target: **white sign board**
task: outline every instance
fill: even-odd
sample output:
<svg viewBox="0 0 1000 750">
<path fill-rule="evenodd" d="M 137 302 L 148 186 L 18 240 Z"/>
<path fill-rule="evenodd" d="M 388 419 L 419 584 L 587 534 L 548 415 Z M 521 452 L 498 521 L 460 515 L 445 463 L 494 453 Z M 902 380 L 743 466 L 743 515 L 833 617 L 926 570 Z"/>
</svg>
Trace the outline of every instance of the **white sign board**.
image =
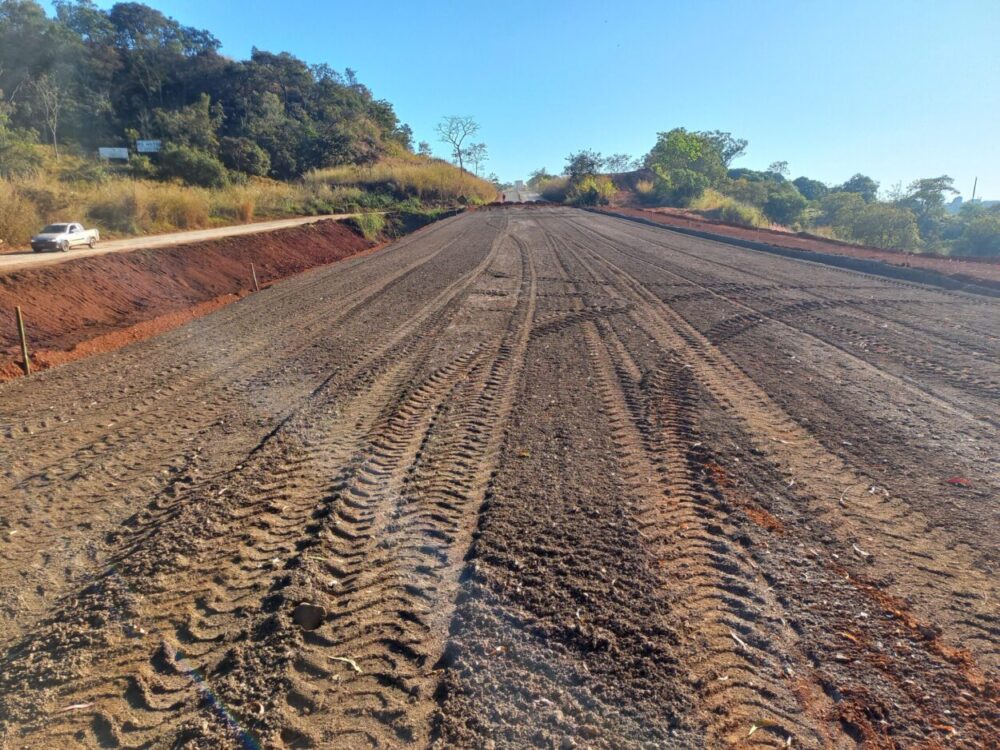
<svg viewBox="0 0 1000 750">
<path fill-rule="evenodd" d="M 136 149 L 138 153 L 157 153 L 161 150 L 162 142 L 161 140 L 136 140 Z"/>
<path fill-rule="evenodd" d="M 128 160 L 129 156 L 127 148 L 121 147 L 102 147 L 98 149 L 100 158 L 109 160 L 114 159 Z"/>
</svg>

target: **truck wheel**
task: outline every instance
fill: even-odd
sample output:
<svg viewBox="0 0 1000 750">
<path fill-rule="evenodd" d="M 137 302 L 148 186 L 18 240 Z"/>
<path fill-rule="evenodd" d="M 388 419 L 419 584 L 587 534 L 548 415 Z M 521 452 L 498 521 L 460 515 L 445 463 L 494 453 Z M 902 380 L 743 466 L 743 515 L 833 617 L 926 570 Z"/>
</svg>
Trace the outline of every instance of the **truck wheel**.
<svg viewBox="0 0 1000 750">
<path fill-rule="evenodd" d="M 96 243 L 96 239 L 92 237 L 88 240 L 88 244 L 89 248 L 93 249 L 95 247 Z"/>
</svg>

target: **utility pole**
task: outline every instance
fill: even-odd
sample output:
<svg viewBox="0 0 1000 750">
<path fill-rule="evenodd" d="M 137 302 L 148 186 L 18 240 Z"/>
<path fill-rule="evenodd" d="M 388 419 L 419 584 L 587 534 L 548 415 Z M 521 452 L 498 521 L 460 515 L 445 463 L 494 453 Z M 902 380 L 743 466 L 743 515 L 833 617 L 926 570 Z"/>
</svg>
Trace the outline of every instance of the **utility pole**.
<svg viewBox="0 0 1000 750">
<path fill-rule="evenodd" d="M 974 186 L 972 191 L 972 195 L 970 200 L 973 201 L 975 200 L 976 190 L 977 189 L 978 177 L 975 177 L 974 182 Z"/>
</svg>

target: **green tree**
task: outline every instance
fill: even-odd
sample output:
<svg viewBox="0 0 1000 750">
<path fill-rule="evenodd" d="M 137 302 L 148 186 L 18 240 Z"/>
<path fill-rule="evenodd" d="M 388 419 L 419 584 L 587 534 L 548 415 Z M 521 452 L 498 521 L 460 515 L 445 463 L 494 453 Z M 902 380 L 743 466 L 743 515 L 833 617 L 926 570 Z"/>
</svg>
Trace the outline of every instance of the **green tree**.
<svg viewBox="0 0 1000 750">
<path fill-rule="evenodd" d="M 911 183 L 906 194 L 898 201 L 898 205 L 910 209 L 916 216 L 921 237 L 926 241 L 934 241 L 940 238 L 942 225 L 946 220 L 945 194 L 957 194 L 951 177 L 943 175 L 939 177 L 919 179 Z"/>
<path fill-rule="evenodd" d="M 647 157 L 646 164 L 650 169 L 658 167 L 661 172 L 669 173 L 674 170 L 687 170 L 701 174 L 707 179 L 709 185 L 717 184 L 726 174 L 726 169 L 722 154 L 717 144 L 708 136 L 695 132 L 689 132 L 683 128 L 676 128 L 670 131 L 658 133 L 657 141 Z"/>
<path fill-rule="evenodd" d="M 748 145 L 748 140 L 733 137 L 731 133 L 723 131 L 714 131 L 702 132 L 698 134 L 705 138 L 714 145 L 719 154 L 724 166 L 728 168 L 733 160 L 744 154 Z"/>
<path fill-rule="evenodd" d="M 820 181 L 801 176 L 791 182 L 807 200 L 814 201 L 818 201 L 828 194 L 830 190 L 826 184 Z"/>
<path fill-rule="evenodd" d="M 1000 207 L 995 206 L 988 209 L 981 208 L 967 212 L 963 207 L 961 219 L 964 225 L 962 233 L 955 245 L 956 254 L 970 256 L 985 256 L 1000 257 Z"/>
<path fill-rule="evenodd" d="M 175 110 L 166 110 L 158 109 L 153 112 L 158 134 L 173 144 L 187 146 L 199 150 L 215 153 L 219 147 L 218 131 L 225 119 L 221 106 L 212 104 L 209 95 L 203 93 L 194 104 Z"/>
<path fill-rule="evenodd" d="M 768 217 L 779 224 L 790 225 L 799 221 L 803 211 L 806 207 L 807 201 L 790 181 L 771 185 L 766 201 L 762 207 Z"/>
<path fill-rule="evenodd" d="M 850 239 L 869 245 L 882 248 L 915 249 L 920 243 L 916 219 L 910 210 L 887 203 L 869 203 L 852 216 L 848 227 Z"/>
<path fill-rule="evenodd" d="M 866 203 L 873 203 L 877 198 L 879 183 L 867 176 L 857 173 L 843 184 L 834 190 L 838 192 L 854 193 L 860 195 Z"/>
<path fill-rule="evenodd" d="M 270 155 L 250 138 L 225 136 L 220 140 L 220 157 L 223 164 L 231 170 L 254 176 L 266 176 L 270 170 Z"/>
<path fill-rule="evenodd" d="M 770 173 L 779 177 L 783 180 L 789 173 L 788 161 L 774 161 L 769 166 L 767 171 Z"/>
<path fill-rule="evenodd" d="M 835 191 L 823 197 L 820 202 L 821 216 L 821 221 L 835 228 L 848 227 L 853 219 L 853 216 L 862 210 L 865 204 L 864 199 L 858 193 Z"/>
<path fill-rule="evenodd" d="M 599 152 L 584 149 L 578 152 L 572 153 L 566 158 L 566 173 L 572 182 L 584 177 L 596 175 L 600 173 L 603 167 L 605 161 L 603 157 Z"/>
</svg>

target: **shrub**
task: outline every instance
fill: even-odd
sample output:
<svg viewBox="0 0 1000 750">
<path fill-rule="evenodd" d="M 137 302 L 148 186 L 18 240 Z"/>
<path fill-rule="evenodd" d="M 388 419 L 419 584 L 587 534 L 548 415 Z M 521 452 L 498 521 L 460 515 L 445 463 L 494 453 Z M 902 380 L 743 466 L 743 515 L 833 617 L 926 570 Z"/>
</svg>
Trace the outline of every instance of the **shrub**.
<svg viewBox="0 0 1000 750">
<path fill-rule="evenodd" d="M 188 184 L 205 187 L 221 187 L 228 183 L 228 177 L 224 165 L 217 159 L 209 153 L 186 146 L 167 145 L 161 154 L 160 165 L 160 174 L 169 178 L 178 178 Z"/>
<path fill-rule="evenodd" d="M 798 221 L 808 202 L 790 182 L 770 184 L 766 201 L 763 205 L 763 209 L 766 215 L 779 224 L 790 225 Z"/>
<path fill-rule="evenodd" d="M 700 172 L 685 168 L 665 169 L 655 164 L 653 169 L 657 176 L 656 194 L 659 200 L 666 205 L 685 207 L 689 206 L 703 194 L 710 184 L 708 177 Z"/>
<path fill-rule="evenodd" d="M 386 222 L 384 215 L 376 213 L 362 213 L 348 220 L 352 225 L 356 227 L 365 238 L 371 241 L 377 238 L 385 228 Z"/>
<path fill-rule="evenodd" d="M 638 199 L 641 203 L 648 204 L 653 204 L 656 200 L 655 183 L 650 180 L 638 180 L 635 185 L 635 192 Z"/>
<path fill-rule="evenodd" d="M 546 181 L 541 185 L 540 194 L 545 201 L 561 203 L 566 200 L 569 187 L 569 182 L 567 178 L 557 177 Z"/>
<path fill-rule="evenodd" d="M 718 216 L 719 220 L 732 224 L 748 227 L 753 227 L 768 226 L 767 220 L 760 210 L 753 206 L 741 203 L 737 201 L 729 200 L 718 209 Z"/>
<path fill-rule="evenodd" d="M 571 182 L 565 199 L 576 205 L 606 205 L 615 194 L 615 188 L 610 178 L 605 175 L 588 175 Z"/>
</svg>

